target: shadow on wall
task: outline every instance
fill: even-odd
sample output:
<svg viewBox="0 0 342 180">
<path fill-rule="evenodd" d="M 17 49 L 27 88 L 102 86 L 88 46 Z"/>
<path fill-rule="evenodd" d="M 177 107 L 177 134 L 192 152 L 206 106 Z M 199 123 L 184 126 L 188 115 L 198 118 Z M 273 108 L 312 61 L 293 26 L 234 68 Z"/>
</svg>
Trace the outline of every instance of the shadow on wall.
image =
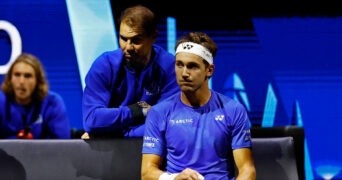
<svg viewBox="0 0 342 180">
<path fill-rule="evenodd" d="M 12 156 L 6 153 L 4 150 L 0 149 L 0 160 L 1 158 L 0 165 L 0 171 L 1 179 L 12 180 L 26 180 L 26 172 L 23 165 L 15 158 Z"/>
</svg>

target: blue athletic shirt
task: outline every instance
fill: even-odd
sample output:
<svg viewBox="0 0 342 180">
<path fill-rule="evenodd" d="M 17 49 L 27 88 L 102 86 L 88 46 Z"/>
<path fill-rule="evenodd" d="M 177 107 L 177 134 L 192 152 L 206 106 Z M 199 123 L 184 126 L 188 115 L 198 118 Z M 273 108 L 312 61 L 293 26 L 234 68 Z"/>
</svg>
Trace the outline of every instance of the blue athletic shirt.
<svg viewBox="0 0 342 180">
<path fill-rule="evenodd" d="M 128 106 L 139 101 L 145 101 L 152 106 L 179 91 L 179 88 L 176 81 L 176 77 L 174 69 L 174 65 L 175 59 L 173 55 L 157 45 L 153 45 L 153 52 L 147 66 L 145 67 L 137 78 L 135 72 L 128 69 L 124 64 L 124 55 L 121 49 L 104 53 L 97 58 L 93 63 L 85 78 L 86 85 L 83 96 L 82 111 L 83 109 L 83 123 L 85 131 L 92 133 L 118 133 L 125 137 L 142 137 L 144 132 L 144 124 L 137 125 L 133 125 L 132 113 Z"/>
<path fill-rule="evenodd" d="M 54 92 L 50 91 L 41 103 L 35 102 L 28 106 L 24 106 L 17 104 L 15 100 L 6 96 L 1 90 L 0 93 L 0 138 L 5 139 L 15 139 L 19 131 L 23 129 L 26 126 L 30 128 L 33 135 L 34 139 L 71 139 L 71 131 L 65 105 L 63 100 L 61 96 Z"/>
<path fill-rule="evenodd" d="M 245 108 L 238 102 L 212 90 L 212 94 L 208 103 L 201 107 L 191 107 L 181 102 L 179 93 L 160 103 L 151 108 L 147 116 L 142 153 L 145 154 L 155 154 L 166 158 L 167 163 L 166 167 L 166 171 L 172 173 L 179 173 L 186 168 L 191 168 L 197 171 L 204 176 L 206 180 L 235 179 L 234 162 L 232 152 L 233 149 L 252 147 L 252 143 L 250 133 L 249 119 Z"/>
</svg>

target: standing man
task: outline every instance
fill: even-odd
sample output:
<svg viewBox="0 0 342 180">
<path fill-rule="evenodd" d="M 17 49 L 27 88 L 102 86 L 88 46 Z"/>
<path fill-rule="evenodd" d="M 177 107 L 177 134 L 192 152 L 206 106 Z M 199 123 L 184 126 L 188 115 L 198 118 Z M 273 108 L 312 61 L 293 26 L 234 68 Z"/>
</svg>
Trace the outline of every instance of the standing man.
<svg viewBox="0 0 342 180">
<path fill-rule="evenodd" d="M 83 96 L 83 122 L 86 133 L 81 137 L 84 139 L 95 137 L 117 138 L 124 137 L 142 137 L 144 132 L 145 117 L 151 106 L 156 104 L 179 91 L 175 77 L 174 66 L 174 56 L 159 46 L 155 44 L 158 34 L 156 17 L 152 11 L 146 7 L 138 5 L 126 9 L 122 14 L 119 20 L 119 41 L 120 49 L 104 53 L 97 58 L 92 65 L 85 79 L 86 85 Z"/>
<path fill-rule="evenodd" d="M 9 139 L 70 139 L 70 127 L 64 102 L 61 96 L 55 92 L 49 91 L 49 87 L 42 64 L 36 56 L 28 53 L 21 53 L 10 67 L 1 86 L 2 90 L 0 93 L 0 138 Z"/>
<path fill-rule="evenodd" d="M 153 179 L 158 180 L 183 180 L 188 179 L 197 180 L 201 179 L 214 180 L 232 180 L 236 179 L 247 180 L 255 180 L 256 174 L 252 152 L 252 144 L 250 132 L 249 121 L 246 110 L 243 105 L 219 93 L 209 89 L 208 81 L 214 73 L 214 68 L 213 59 L 216 55 L 217 47 L 214 41 L 206 34 L 199 32 L 192 32 L 177 42 L 176 49 L 176 59 L 175 66 L 176 78 L 181 91 L 168 99 L 152 107 L 147 118 L 145 132 L 143 140 L 142 159 L 142 179 L 145 180 Z M 163 161 L 166 161 L 166 172 L 162 166 Z M 235 173 L 235 164 L 238 171 Z"/>
</svg>

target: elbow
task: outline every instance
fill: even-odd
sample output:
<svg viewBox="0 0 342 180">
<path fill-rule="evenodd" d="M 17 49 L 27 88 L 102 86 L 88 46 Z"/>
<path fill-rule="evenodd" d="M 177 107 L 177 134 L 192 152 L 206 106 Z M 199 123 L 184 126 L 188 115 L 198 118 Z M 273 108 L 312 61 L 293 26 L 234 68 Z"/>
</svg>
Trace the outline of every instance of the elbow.
<svg viewBox="0 0 342 180">
<path fill-rule="evenodd" d="M 93 131 L 94 127 L 93 122 L 92 124 L 93 120 L 91 119 L 89 118 L 91 117 L 87 117 L 83 119 L 83 126 L 85 131 L 91 133 Z"/>
<path fill-rule="evenodd" d="M 246 169 L 241 171 L 238 174 L 238 178 L 237 176 L 236 180 L 256 180 L 256 171 L 255 167 L 250 167 Z"/>
<path fill-rule="evenodd" d="M 149 179 L 148 176 L 149 172 L 148 174 L 148 168 L 146 166 L 142 166 L 141 169 L 141 180 L 148 180 Z"/>
</svg>

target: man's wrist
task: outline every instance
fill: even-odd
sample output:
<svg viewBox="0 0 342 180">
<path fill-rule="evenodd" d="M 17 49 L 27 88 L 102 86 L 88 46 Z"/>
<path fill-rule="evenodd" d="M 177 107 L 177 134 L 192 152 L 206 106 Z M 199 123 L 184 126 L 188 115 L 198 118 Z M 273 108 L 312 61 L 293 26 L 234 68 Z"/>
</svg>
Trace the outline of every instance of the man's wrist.
<svg viewBox="0 0 342 180">
<path fill-rule="evenodd" d="M 164 173 L 160 175 L 158 180 L 174 180 L 175 178 L 178 174 L 179 173 L 172 173 L 164 172 Z"/>
<path fill-rule="evenodd" d="M 147 113 L 148 110 L 146 110 L 148 109 L 143 107 L 142 110 L 144 116 L 146 117 Z"/>
<path fill-rule="evenodd" d="M 148 103 L 147 103 L 144 101 L 140 101 L 136 103 L 140 106 L 140 107 L 144 116 L 146 117 L 148 111 L 148 107 L 149 107 Z"/>
</svg>

